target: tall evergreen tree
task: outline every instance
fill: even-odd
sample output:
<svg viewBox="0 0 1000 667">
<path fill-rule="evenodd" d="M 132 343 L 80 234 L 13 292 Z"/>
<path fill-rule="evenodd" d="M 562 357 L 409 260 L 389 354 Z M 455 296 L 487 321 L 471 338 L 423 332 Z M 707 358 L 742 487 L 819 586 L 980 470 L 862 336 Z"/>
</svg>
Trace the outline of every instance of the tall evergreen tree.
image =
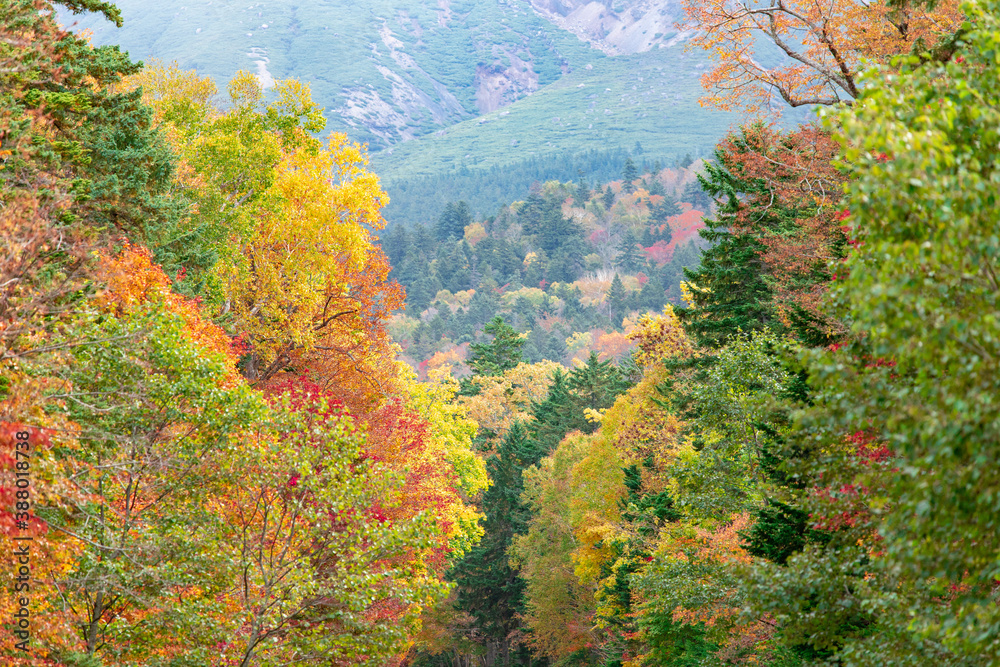
<svg viewBox="0 0 1000 667">
<path fill-rule="evenodd" d="M 432 257 L 434 253 L 436 245 L 434 236 L 430 232 L 423 224 L 415 226 L 411 239 L 412 245 L 412 254 L 420 253 L 426 258 Z"/>
<path fill-rule="evenodd" d="M 630 157 L 625 160 L 622 173 L 623 185 L 623 190 L 626 192 L 631 193 L 635 191 L 635 186 L 633 182 L 637 179 L 639 175 L 637 167 Z"/>
<path fill-rule="evenodd" d="M 626 307 L 627 295 L 620 277 L 616 272 L 606 297 L 608 306 L 608 313 L 613 325 L 617 326 L 620 322 L 625 313 Z"/>
<path fill-rule="evenodd" d="M 438 240 L 444 241 L 451 237 L 457 240 L 464 238 L 464 228 L 473 222 L 469 204 L 463 200 L 458 202 L 449 202 L 439 218 L 435 227 L 435 234 Z"/>
<path fill-rule="evenodd" d="M 614 203 L 615 196 L 612 190 L 610 185 L 607 185 L 603 193 L 602 197 L 602 201 L 605 207 L 609 211 Z"/>
<path fill-rule="evenodd" d="M 407 253 L 409 245 L 409 235 L 403 225 L 395 223 L 387 233 L 383 233 L 380 238 L 380 244 L 390 261 L 390 264 L 394 267 L 402 262 Z"/>
<path fill-rule="evenodd" d="M 746 195 L 764 195 L 765 183 L 745 179 L 727 167 L 731 162 L 727 153 L 721 149 L 716 151 L 716 161 L 706 165 L 706 175 L 699 175 L 701 187 L 718 202 L 717 217 L 708 220 L 700 235 L 713 245 L 702 254 L 700 266 L 696 270 L 684 269 L 685 279 L 693 284 L 694 309 L 677 309 L 687 331 L 702 345 L 717 347 L 739 331 L 749 331 L 768 328 L 776 324 L 771 291 L 767 281 L 767 270 L 761 258 L 765 248 L 758 233 L 751 232 L 739 226 L 740 216 L 746 206 Z M 790 214 L 779 206 L 761 209 L 756 217 L 760 230 L 775 225 Z M 733 143 L 736 150 L 753 150 L 742 138 Z"/>
<path fill-rule="evenodd" d="M 457 606 L 474 618 L 489 651 L 498 655 L 500 665 L 531 665 L 532 661 L 528 650 L 515 639 L 520 626 L 519 616 L 524 612 L 525 582 L 511 566 L 508 551 L 514 536 L 526 532 L 529 511 L 522 501 L 523 486 L 522 471 L 534 454 L 530 448 L 527 431 L 520 422 L 516 422 L 487 462 L 487 471 L 492 483 L 483 494 L 482 501 L 484 536 L 451 571 L 458 589 Z"/>
<path fill-rule="evenodd" d="M 568 383 L 578 413 L 582 415 L 584 409 L 604 410 L 612 406 L 618 396 L 628 388 L 628 384 L 611 360 L 600 361 L 596 352 L 591 352 L 585 365 L 571 371 Z M 588 433 L 596 430 L 597 425 L 587 421 L 581 429 Z"/>
<path fill-rule="evenodd" d="M 553 382 L 544 401 L 535 405 L 533 412 L 534 420 L 531 425 L 530 449 L 526 454 L 526 464 L 533 465 L 552 452 L 569 431 L 586 428 L 587 424 L 572 395 L 568 376 L 560 368 L 553 376 Z"/>
<path fill-rule="evenodd" d="M 589 201 L 591 194 L 590 188 L 584 179 L 581 174 L 574 193 L 574 201 L 576 205 L 582 207 Z"/>
<path fill-rule="evenodd" d="M 638 242 L 631 228 L 627 228 L 618 246 L 618 254 L 616 261 L 618 267 L 630 273 L 637 271 L 642 266 L 643 258 L 639 251 Z"/>
<path fill-rule="evenodd" d="M 499 316 L 495 316 L 484 328 L 485 333 L 493 335 L 493 340 L 488 343 L 475 343 L 470 346 L 471 356 L 468 364 L 476 374 L 489 376 L 498 375 L 517 366 L 523 360 L 521 349 L 525 340 Z"/>
<path fill-rule="evenodd" d="M 651 311 L 660 311 L 663 307 L 666 301 L 663 285 L 659 277 L 653 274 L 642 287 L 639 296 L 639 308 Z"/>
<path fill-rule="evenodd" d="M 651 221 L 657 224 L 662 224 L 667 222 L 668 218 L 682 213 L 682 210 L 673 197 L 664 192 L 663 195 L 663 200 L 651 206 Z"/>
<path fill-rule="evenodd" d="M 702 175 L 699 174 L 697 181 L 692 181 L 686 186 L 681 198 L 685 202 L 690 203 L 696 209 L 703 211 L 708 211 L 711 205 L 711 198 L 716 196 L 711 189 L 705 187 L 705 181 Z M 716 157 L 718 160 L 718 153 Z"/>
</svg>

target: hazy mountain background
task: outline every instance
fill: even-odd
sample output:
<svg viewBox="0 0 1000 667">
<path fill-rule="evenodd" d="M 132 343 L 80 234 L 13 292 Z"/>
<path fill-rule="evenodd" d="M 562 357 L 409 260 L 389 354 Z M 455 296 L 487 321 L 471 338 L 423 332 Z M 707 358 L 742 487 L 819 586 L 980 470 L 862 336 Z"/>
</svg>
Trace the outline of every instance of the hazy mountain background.
<svg viewBox="0 0 1000 667">
<path fill-rule="evenodd" d="M 627 155 L 651 165 L 707 156 L 718 139 L 737 118 L 701 107 L 699 77 L 709 65 L 700 53 L 684 52 L 685 35 L 674 26 L 682 14 L 678 1 L 637 0 L 373 0 L 350 2 L 344 0 L 117 0 L 126 24 L 120 29 L 95 16 L 62 16 L 64 23 L 90 31 L 96 44 L 118 43 L 136 59 L 158 58 L 211 76 L 222 88 L 236 70 L 254 70 L 267 87 L 276 79 L 294 77 L 311 84 L 315 99 L 325 108 L 329 131 L 346 132 L 352 139 L 369 144 L 373 163 L 393 200 L 385 215 L 392 221 L 434 220 L 448 201 L 466 199 L 478 214 L 490 214 L 500 205 L 522 195 L 533 180 L 576 180 L 581 173 L 598 183 L 618 177 Z"/>
</svg>

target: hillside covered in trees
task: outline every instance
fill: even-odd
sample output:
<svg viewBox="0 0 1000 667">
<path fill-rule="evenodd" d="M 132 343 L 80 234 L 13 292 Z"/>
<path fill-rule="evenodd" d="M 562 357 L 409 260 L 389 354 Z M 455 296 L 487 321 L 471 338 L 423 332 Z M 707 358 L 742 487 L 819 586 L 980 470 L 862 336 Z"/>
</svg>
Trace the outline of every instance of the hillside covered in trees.
<svg viewBox="0 0 1000 667">
<path fill-rule="evenodd" d="M 115 46 L 97 46 L 61 27 L 48 0 L 13 0 L 0 4 L 0 536 L 0 659 L 15 667 L 270 667 L 278 665 L 436 667 L 1000 666 L 1000 335 L 996 196 L 1000 175 L 1000 5 L 996 2 L 747 4 L 686 0 L 683 28 L 715 61 L 702 79 L 708 103 L 765 115 L 774 102 L 823 109 L 812 122 L 788 128 L 756 115 L 719 141 L 710 160 L 661 162 L 628 148 L 618 172 L 538 181 L 491 214 L 475 213 L 465 197 L 450 198 L 439 215 L 402 224 L 384 216 L 387 197 L 362 145 L 332 133 L 306 82 L 283 78 L 267 91 L 253 72 L 236 71 L 222 93 L 206 74 L 172 65 L 134 63 Z M 615 35 L 584 34 L 610 51 L 641 38 L 641 11 Z M 116 7 L 100 0 L 64 0 L 62 9 L 122 19 Z M 560 22 L 583 7 L 538 2 Z M 751 55 L 767 41 L 789 58 L 770 62 Z"/>
<path fill-rule="evenodd" d="M 465 201 L 450 203 L 431 229 L 421 225 L 409 229 L 398 223 L 382 235 L 381 244 L 394 267 L 390 275 L 406 289 L 408 307 L 390 320 L 390 331 L 412 365 L 419 367 L 459 363 L 453 371 L 464 374 L 469 345 L 497 313 L 526 338 L 525 359 L 535 362 L 550 358 L 570 365 L 596 351 L 619 360 L 633 347 L 626 334 L 641 313 L 659 312 L 667 302 L 680 303 L 683 268 L 697 266 L 703 213 L 690 203 L 707 210 L 710 202 L 696 178 L 698 163 L 687 168 L 660 169 L 658 164 L 641 178 L 633 159 L 627 157 L 622 179 L 593 189 L 582 177 L 577 183 L 537 183 L 526 199 L 501 209 L 497 216 L 475 221 Z"/>
</svg>

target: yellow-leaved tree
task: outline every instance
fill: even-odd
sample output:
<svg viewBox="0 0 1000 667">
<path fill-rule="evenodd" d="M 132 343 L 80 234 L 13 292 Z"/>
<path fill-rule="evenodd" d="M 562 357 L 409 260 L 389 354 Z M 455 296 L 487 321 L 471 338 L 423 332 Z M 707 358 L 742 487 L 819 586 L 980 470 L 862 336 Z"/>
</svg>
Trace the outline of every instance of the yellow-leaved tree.
<svg viewBox="0 0 1000 667">
<path fill-rule="evenodd" d="M 469 415 L 487 436 L 502 439 L 515 422 L 528 423 L 533 419 L 532 412 L 533 404 L 545 400 L 555 371 L 562 368 L 558 363 L 545 360 L 534 364 L 522 363 L 497 375 L 476 375 L 470 381 L 479 392 L 473 396 L 463 396 L 459 400 L 467 408 Z"/>
<path fill-rule="evenodd" d="M 199 292 L 206 293 L 216 314 L 244 343 L 242 373 L 265 390 L 285 377 L 306 375 L 324 387 L 335 388 L 352 411 L 372 409 L 383 397 L 397 390 L 392 347 L 385 327 L 390 312 L 402 306 L 402 290 L 388 279 L 389 263 L 372 235 L 385 224 L 380 211 L 388 201 L 376 175 L 367 170 L 366 150 L 340 134 L 331 135 L 325 144 L 314 136 L 324 125 L 321 109 L 312 101 L 309 87 L 295 81 L 276 81 L 272 102 L 268 102 L 257 78 L 248 72 L 237 73 L 228 88 L 231 105 L 225 112 L 213 105 L 214 88 L 211 82 L 172 66 L 155 65 L 129 80 L 128 85 L 142 87 L 145 99 L 154 107 L 181 163 L 181 181 L 193 203 L 184 233 L 159 245 L 157 259 L 166 266 L 184 259 L 177 248 L 193 241 L 203 247 L 203 272 L 183 264 L 177 266 L 177 281 L 197 281 Z"/>
</svg>

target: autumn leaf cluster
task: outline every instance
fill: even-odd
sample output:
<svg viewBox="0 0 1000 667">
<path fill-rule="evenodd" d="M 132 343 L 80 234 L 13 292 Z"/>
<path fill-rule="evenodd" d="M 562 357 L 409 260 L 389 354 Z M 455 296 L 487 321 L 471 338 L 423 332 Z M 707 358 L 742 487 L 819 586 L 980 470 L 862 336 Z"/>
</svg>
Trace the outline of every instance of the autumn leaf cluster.
<svg viewBox="0 0 1000 667">
<path fill-rule="evenodd" d="M 358 665 L 397 662 L 419 634 L 423 614 L 449 594 L 444 572 L 483 534 L 473 500 L 487 485 L 483 460 L 470 447 L 478 426 L 454 400 L 457 382 L 416 385 L 409 370 L 397 363 L 385 320 L 404 298 L 375 239 L 387 198 L 367 166 L 364 149 L 336 135 L 321 143 L 322 116 L 303 84 L 283 80 L 269 102 L 255 77 L 239 72 L 229 86 L 230 105 L 220 108 L 212 82 L 159 63 L 141 70 L 114 48 L 96 48 L 58 27 L 48 3 L 5 2 L 2 17 L 0 132 L 0 225 L 5 239 L 0 265 L 0 437 L 2 541 L 7 552 L 18 538 L 31 537 L 31 641 L 26 653 L 5 630 L 0 646 L 5 665 L 159 664 L 252 665 L 284 663 Z M 15 477 L 25 433 L 30 444 L 30 520 L 18 523 Z M 67 3 L 70 9 L 117 11 L 100 3 Z M 16 599 L 6 595 L 0 606 L 10 619 Z M 4 568 L 4 587 L 13 588 L 13 570 Z"/>
</svg>

